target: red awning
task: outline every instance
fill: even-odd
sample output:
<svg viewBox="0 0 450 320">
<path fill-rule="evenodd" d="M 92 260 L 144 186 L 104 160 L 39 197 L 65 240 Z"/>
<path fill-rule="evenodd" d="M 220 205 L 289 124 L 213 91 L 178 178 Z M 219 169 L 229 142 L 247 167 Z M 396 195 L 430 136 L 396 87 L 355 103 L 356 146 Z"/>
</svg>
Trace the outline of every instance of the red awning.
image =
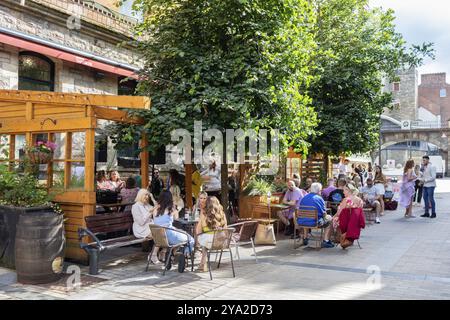
<svg viewBox="0 0 450 320">
<path fill-rule="evenodd" d="M 133 78 L 137 79 L 137 75 L 133 71 L 118 67 L 108 64 L 93 60 L 85 57 L 42 45 L 36 43 L 11 36 L 0 33 L 0 43 L 5 43 L 5 44 L 40 53 L 44 55 L 79 64 L 111 73 Z"/>
</svg>

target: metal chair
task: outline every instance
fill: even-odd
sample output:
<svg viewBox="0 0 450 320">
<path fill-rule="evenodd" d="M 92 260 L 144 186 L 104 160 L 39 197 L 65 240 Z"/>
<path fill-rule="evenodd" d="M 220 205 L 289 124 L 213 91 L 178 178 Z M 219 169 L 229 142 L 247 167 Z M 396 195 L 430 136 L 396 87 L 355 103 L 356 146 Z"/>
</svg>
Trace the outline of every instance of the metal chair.
<svg viewBox="0 0 450 320">
<path fill-rule="evenodd" d="M 211 281 L 212 280 L 211 261 L 210 257 L 211 253 L 218 253 L 220 254 L 218 263 L 217 268 L 221 267 L 220 266 L 223 251 L 227 251 L 230 252 L 230 256 L 231 262 L 232 267 L 233 277 L 235 277 L 235 273 L 233 259 L 232 251 L 230 247 L 232 241 L 231 239 L 235 230 L 234 228 L 224 228 L 222 229 L 216 229 L 207 233 L 212 233 L 212 241 L 210 245 L 200 247 L 205 250 L 206 250 L 208 267 Z"/>
<path fill-rule="evenodd" d="M 241 222 L 230 225 L 227 227 L 233 227 L 239 230 L 233 234 L 232 239 L 232 243 L 234 243 L 236 250 L 236 255 L 239 261 L 240 257 L 238 249 L 239 245 L 251 244 L 254 254 L 256 263 L 258 262 L 254 242 L 254 238 L 256 230 L 258 225 L 258 221 L 253 221 L 249 221 Z"/>
<path fill-rule="evenodd" d="M 300 232 L 304 229 L 311 229 L 311 231 L 320 230 L 320 235 L 319 239 L 313 237 L 312 241 L 319 241 L 319 246 L 316 245 L 316 249 L 321 249 L 324 236 L 324 228 L 318 224 L 319 222 L 317 208 L 310 206 L 300 206 L 299 209 L 295 210 L 293 219 L 294 221 L 294 235 L 297 230 Z M 298 224 L 298 218 L 302 218 L 313 219 L 314 223 L 315 224 L 307 225 Z M 299 248 L 296 245 L 296 237 L 294 237 L 294 249 Z M 297 241 L 303 241 L 300 236 Z"/>
<path fill-rule="evenodd" d="M 184 251 L 179 255 L 179 259 L 178 271 L 183 273 L 186 260 L 185 259 L 184 248 L 187 246 L 189 249 L 189 254 L 191 261 L 191 271 L 193 271 L 194 263 L 194 255 L 189 245 L 188 241 L 181 242 L 175 245 L 170 245 L 168 240 L 166 231 L 169 230 L 180 233 L 186 235 L 189 239 L 189 234 L 183 231 L 177 229 L 165 227 L 153 224 L 149 224 L 151 235 L 154 242 L 154 246 L 148 256 L 148 260 L 146 268 L 146 272 L 148 270 L 151 258 L 156 247 L 170 250 L 166 253 L 165 265 L 163 275 L 165 275 L 165 272 L 171 268 L 171 261 L 172 255 L 174 251 L 181 248 Z"/>
</svg>

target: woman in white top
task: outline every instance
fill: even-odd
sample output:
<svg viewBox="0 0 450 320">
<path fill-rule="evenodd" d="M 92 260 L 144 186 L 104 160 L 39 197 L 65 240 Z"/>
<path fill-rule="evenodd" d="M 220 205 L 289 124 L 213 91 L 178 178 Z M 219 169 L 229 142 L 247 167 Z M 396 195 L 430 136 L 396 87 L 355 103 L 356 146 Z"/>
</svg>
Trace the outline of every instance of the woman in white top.
<svg viewBox="0 0 450 320">
<path fill-rule="evenodd" d="M 170 187 L 170 191 L 172 195 L 173 200 L 174 212 L 174 218 L 175 220 L 179 218 L 179 213 L 183 214 L 185 213 L 181 211 L 184 209 L 184 202 L 181 196 L 181 191 L 179 186 L 177 185 L 173 185 Z"/>
<path fill-rule="evenodd" d="M 140 238 L 150 238 L 151 236 L 150 232 L 149 225 L 153 223 L 153 218 L 154 206 L 150 205 L 150 198 L 155 204 L 156 202 L 154 199 L 152 194 L 145 189 L 140 189 L 135 199 L 135 203 L 132 207 L 133 223 L 133 233 L 135 237 Z"/>
<path fill-rule="evenodd" d="M 154 223 L 153 221 L 156 201 L 151 193 L 146 189 L 140 189 L 136 197 L 135 202 L 131 209 L 133 217 L 133 233 L 135 237 L 140 238 L 146 238 L 150 239 L 152 238 L 149 225 Z M 159 248 L 155 247 L 153 251 L 152 257 L 150 258 L 152 263 L 156 264 L 160 262 L 157 257 L 157 253 Z M 149 204 L 151 199 L 153 205 Z"/>
<path fill-rule="evenodd" d="M 220 190 L 221 186 L 221 173 L 219 169 L 218 169 L 215 161 L 213 161 L 209 167 L 209 169 L 201 173 L 201 175 L 205 177 L 206 184 L 205 186 L 207 190 Z"/>
</svg>

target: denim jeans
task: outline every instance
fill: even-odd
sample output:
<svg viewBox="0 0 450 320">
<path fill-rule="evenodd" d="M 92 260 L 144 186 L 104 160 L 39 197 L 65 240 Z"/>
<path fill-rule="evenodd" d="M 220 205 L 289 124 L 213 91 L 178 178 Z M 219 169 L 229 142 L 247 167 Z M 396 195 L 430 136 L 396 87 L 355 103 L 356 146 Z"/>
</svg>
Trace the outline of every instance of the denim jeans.
<svg viewBox="0 0 450 320">
<path fill-rule="evenodd" d="M 425 214 L 428 214 L 429 212 L 429 208 L 431 202 L 431 206 L 432 214 L 436 215 L 435 206 L 434 193 L 435 187 L 423 187 L 423 197 L 425 204 Z"/>
</svg>

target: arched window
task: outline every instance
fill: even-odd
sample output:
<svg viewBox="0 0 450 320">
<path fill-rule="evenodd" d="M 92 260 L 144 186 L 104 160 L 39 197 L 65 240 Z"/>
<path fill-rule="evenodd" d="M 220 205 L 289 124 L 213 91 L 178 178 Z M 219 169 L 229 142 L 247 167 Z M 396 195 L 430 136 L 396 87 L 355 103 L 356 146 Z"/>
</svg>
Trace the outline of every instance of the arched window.
<svg viewBox="0 0 450 320">
<path fill-rule="evenodd" d="M 51 91 L 54 91 L 54 63 L 48 58 L 35 52 L 20 52 L 19 57 L 19 90 Z"/>
</svg>

